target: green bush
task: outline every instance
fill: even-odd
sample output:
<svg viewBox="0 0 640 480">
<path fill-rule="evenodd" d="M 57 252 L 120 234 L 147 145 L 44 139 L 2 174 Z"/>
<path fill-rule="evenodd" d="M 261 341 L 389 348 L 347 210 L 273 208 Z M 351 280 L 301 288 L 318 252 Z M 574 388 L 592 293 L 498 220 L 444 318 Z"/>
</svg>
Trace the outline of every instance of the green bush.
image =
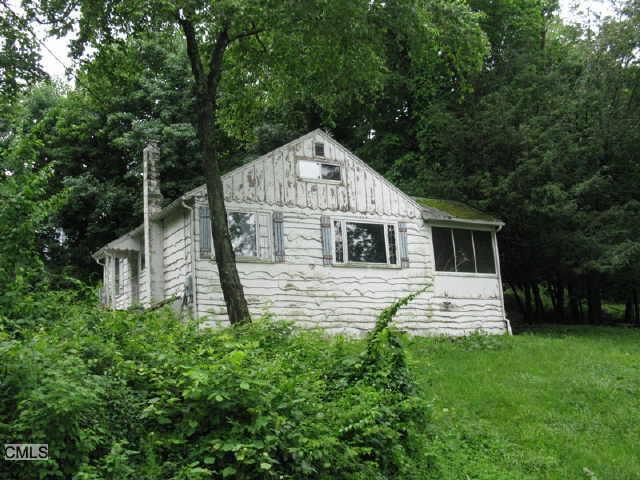
<svg viewBox="0 0 640 480">
<path fill-rule="evenodd" d="M 288 324 L 265 317 L 245 326 L 221 330 L 199 329 L 197 324 L 181 323 L 168 310 L 151 313 L 106 311 L 80 304 L 68 303 L 65 317 L 42 323 L 28 335 L 1 334 L 0 343 L 0 435 L 10 443 L 49 443 L 49 462 L 0 462 L 0 478 L 150 479 L 250 478 L 299 479 L 304 478 L 361 479 L 411 478 L 420 461 L 418 448 L 425 422 L 425 407 L 414 395 L 397 332 L 387 325 L 394 312 L 387 310 L 367 342 L 326 337 L 320 332 L 301 331 Z"/>
</svg>

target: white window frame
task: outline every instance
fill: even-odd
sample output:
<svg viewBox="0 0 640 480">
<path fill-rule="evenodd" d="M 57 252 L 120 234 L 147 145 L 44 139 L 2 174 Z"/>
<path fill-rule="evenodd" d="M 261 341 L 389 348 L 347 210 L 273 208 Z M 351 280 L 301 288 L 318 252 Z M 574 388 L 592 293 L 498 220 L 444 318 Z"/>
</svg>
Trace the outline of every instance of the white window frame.
<svg viewBox="0 0 640 480">
<path fill-rule="evenodd" d="M 249 209 L 240 207 L 236 208 L 227 209 L 227 216 L 234 213 L 243 213 L 255 215 L 256 221 L 256 256 L 247 256 L 239 255 L 234 253 L 236 261 L 244 263 L 274 263 L 275 259 L 275 254 L 273 246 L 273 220 L 272 211 Z M 259 222 L 258 215 L 261 214 L 267 214 L 269 218 L 267 229 L 268 228 L 270 250 L 270 254 L 269 258 L 264 258 L 260 256 L 259 236 Z M 210 256 L 202 257 L 215 262 L 215 251 L 212 233 L 213 228 L 209 231 L 211 249 Z M 203 232 L 199 232 L 200 236 Z"/>
<path fill-rule="evenodd" d="M 434 223 L 430 228 L 431 243 L 433 263 L 433 268 L 436 275 L 463 276 L 468 277 L 498 278 L 499 267 L 497 243 L 497 233 L 495 229 L 490 227 L 474 226 L 461 226 L 455 225 Z M 455 238 L 453 232 L 454 229 L 462 230 L 470 230 L 472 237 L 472 245 L 474 257 L 474 269 L 477 270 L 477 263 L 475 242 L 474 231 L 482 231 L 490 233 L 491 239 L 495 273 L 460 272 L 456 271 L 445 271 L 436 269 L 435 260 L 435 246 L 433 240 L 433 227 L 449 229 L 451 237 L 454 257 L 454 265 L 456 265 Z"/>
<path fill-rule="evenodd" d="M 375 267 L 400 268 L 401 262 L 399 248 L 399 229 L 398 222 L 373 220 L 360 218 L 331 217 L 331 233 L 333 266 L 348 266 L 352 267 L 356 266 Z M 346 223 L 375 224 L 384 226 L 385 251 L 386 259 L 386 263 L 368 262 L 351 262 L 348 256 L 348 244 Z M 343 262 L 336 262 L 336 243 L 335 222 L 340 222 L 343 236 L 342 242 L 343 258 Z M 390 263 L 389 247 L 388 226 L 393 226 L 394 230 L 396 257 L 396 263 Z"/>
<path fill-rule="evenodd" d="M 296 161 L 296 173 L 299 180 L 306 182 L 322 183 L 338 185 L 344 184 L 344 174 L 345 170 L 343 166 L 339 163 L 331 160 L 327 160 L 323 157 L 312 158 L 308 158 L 298 158 Z M 329 165 L 338 167 L 340 170 L 340 180 L 335 180 L 319 178 L 304 177 L 301 173 L 300 163 L 301 161 L 313 163 L 320 165 Z"/>
</svg>

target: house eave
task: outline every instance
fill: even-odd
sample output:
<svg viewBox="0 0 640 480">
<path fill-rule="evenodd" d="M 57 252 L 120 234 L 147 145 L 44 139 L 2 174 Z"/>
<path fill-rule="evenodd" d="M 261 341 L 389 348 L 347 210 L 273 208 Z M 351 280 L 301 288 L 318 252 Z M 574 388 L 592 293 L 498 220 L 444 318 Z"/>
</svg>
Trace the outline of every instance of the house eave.
<svg viewBox="0 0 640 480">
<path fill-rule="evenodd" d="M 139 253 L 141 249 L 134 237 L 140 235 L 144 230 L 144 226 L 141 225 L 121 236 L 102 247 L 91 256 L 97 261 L 102 259 L 108 254 L 112 255 L 123 256 L 125 255 Z"/>
<path fill-rule="evenodd" d="M 183 203 L 193 199 L 194 195 L 190 192 L 179 197 L 166 206 L 162 210 L 151 216 L 151 221 L 158 221 L 162 220 L 180 208 L 184 208 Z"/>
<path fill-rule="evenodd" d="M 455 225 L 460 226 L 485 226 L 497 228 L 499 230 L 503 228 L 506 224 L 502 221 L 497 219 L 493 220 L 461 219 L 463 218 L 450 217 L 446 218 L 440 217 L 435 217 L 428 212 L 424 211 L 422 213 L 422 217 L 424 221 L 431 225 L 438 226 L 451 226 Z"/>
</svg>

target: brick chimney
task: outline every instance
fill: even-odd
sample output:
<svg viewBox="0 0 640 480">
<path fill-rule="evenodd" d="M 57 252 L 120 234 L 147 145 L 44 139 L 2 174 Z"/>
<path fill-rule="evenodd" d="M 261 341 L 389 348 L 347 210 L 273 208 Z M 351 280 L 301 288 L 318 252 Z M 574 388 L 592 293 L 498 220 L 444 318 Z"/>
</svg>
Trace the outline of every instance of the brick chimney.
<svg viewBox="0 0 640 480">
<path fill-rule="evenodd" d="M 143 200 L 144 222 L 144 247 L 146 275 L 145 281 L 149 298 L 148 306 L 158 303 L 164 299 L 163 270 L 163 244 L 163 234 L 161 221 L 153 219 L 154 215 L 162 210 L 162 195 L 160 189 L 159 162 L 160 152 L 156 142 L 150 142 L 143 151 Z"/>
</svg>

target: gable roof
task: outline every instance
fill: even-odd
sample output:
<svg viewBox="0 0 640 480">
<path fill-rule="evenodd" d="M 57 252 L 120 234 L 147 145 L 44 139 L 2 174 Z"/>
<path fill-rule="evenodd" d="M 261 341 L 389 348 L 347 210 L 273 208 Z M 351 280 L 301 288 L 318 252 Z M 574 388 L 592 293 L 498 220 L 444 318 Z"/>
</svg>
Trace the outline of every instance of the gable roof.
<svg viewBox="0 0 640 480">
<path fill-rule="evenodd" d="M 374 169 L 350 150 L 335 139 L 323 129 L 317 128 L 278 147 L 222 175 L 223 182 L 235 174 L 251 168 L 259 162 L 272 155 L 280 151 L 286 150 L 293 145 L 297 143 L 303 142 L 318 135 L 322 137 L 327 141 L 335 144 L 341 148 L 357 161 L 357 163 L 380 181 L 384 183 L 406 201 L 418 209 L 421 207 L 414 198 L 401 190 Z M 192 197 L 206 194 L 206 186 L 204 183 L 181 196 L 182 200 Z"/>
</svg>

